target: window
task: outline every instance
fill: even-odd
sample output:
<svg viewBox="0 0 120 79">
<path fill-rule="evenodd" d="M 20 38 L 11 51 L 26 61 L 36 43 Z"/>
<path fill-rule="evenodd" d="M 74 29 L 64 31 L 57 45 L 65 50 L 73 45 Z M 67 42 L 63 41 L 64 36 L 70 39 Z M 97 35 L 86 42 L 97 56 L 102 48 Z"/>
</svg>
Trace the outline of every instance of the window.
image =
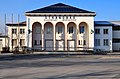
<svg viewBox="0 0 120 79">
<path fill-rule="evenodd" d="M 58 34 L 62 33 L 62 26 L 58 26 Z"/>
<path fill-rule="evenodd" d="M 37 40 L 34 40 L 34 45 L 37 45 Z"/>
<path fill-rule="evenodd" d="M 42 40 L 40 40 L 40 45 L 42 45 Z"/>
<path fill-rule="evenodd" d="M 115 31 L 119 31 L 120 30 L 120 26 L 114 26 L 113 29 Z"/>
<path fill-rule="evenodd" d="M 103 42 L 104 44 L 102 45 L 107 46 L 109 45 L 108 39 L 104 39 L 103 41 L 105 42 Z"/>
<path fill-rule="evenodd" d="M 20 39 L 20 46 L 24 46 L 25 44 L 25 39 Z"/>
<path fill-rule="evenodd" d="M 20 29 L 20 34 L 24 34 L 25 33 L 25 29 Z"/>
<path fill-rule="evenodd" d="M 41 27 L 40 26 L 36 26 L 35 29 L 35 33 L 37 34 L 41 34 Z"/>
<path fill-rule="evenodd" d="M 120 43 L 120 38 L 113 38 L 113 43 Z"/>
<path fill-rule="evenodd" d="M 95 46 L 100 46 L 100 39 L 95 39 Z"/>
<path fill-rule="evenodd" d="M 100 34 L 100 29 L 95 29 L 95 34 Z"/>
<path fill-rule="evenodd" d="M 12 34 L 17 34 L 17 29 L 12 29 Z"/>
<path fill-rule="evenodd" d="M 69 28 L 69 34 L 73 33 L 73 26 L 72 26 L 70 27 Z"/>
<path fill-rule="evenodd" d="M 47 34 L 51 34 L 52 30 L 52 29 L 49 25 L 47 28 Z"/>
<path fill-rule="evenodd" d="M 78 40 L 78 44 L 80 45 L 80 40 Z"/>
<path fill-rule="evenodd" d="M 12 39 L 12 46 L 17 46 L 17 39 Z"/>
<path fill-rule="evenodd" d="M 108 29 L 103 29 L 103 34 L 108 34 Z"/>
<path fill-rule="evenodd" d="M 84 40 L 83 45 L 86 45 L 86 40 Z"/>
<path fill-rule="evenodd" d="M 80 26 L 79 29 L 80 34 L 83 33 L 84 33 L 84 26 Z"/>
</svg>

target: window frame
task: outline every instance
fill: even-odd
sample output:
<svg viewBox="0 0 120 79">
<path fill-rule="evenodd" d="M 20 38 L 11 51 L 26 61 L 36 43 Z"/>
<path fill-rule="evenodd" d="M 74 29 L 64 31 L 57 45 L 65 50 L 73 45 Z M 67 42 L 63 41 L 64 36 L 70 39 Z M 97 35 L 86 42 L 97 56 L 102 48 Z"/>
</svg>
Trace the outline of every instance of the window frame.
<svg viewBox="0 0 120 79">
<path fill-rule="evenodd" d="M 52 32 L 52 27 L 51 26 L 47 26 L 47 29 L 46 34 L 51 34 L 52 33 L 51 30 Z"/>
<path fill-rule="evenodd" d="M 74 32 L 74 28 L 75 27 L 71 26 L 69 28 L 69 34 L 73 34 Z"/>
<path fill-rule="evenodd" d="M 101 46 L 101 42 L 100 39 L 95 39 L 95 46 Z"/>
<path fill-rule="evenodd" d="M 85 33 L 85 26 L 80 26 L 79 29 L 79 33 L 81 34 Z"/>
<path fill-rule="evenodd" d="M 108 31 L 110 30 L 106 29 L 103 29 L 103 34 L 108 34 Z"/>
<path fill-rule="evenodd" d="M 103 39 L 103 45 L 105 46 L 109 46 L 109 39 Z"/>
<path fill-rule="evenodd" d="M 100 34 L 100 29 L 96 28 L 98 29 L 95 29 L 95 34 Z"/>
<path fill-rule="evenodd" d="M 62 26 L 58 26 L 57 30 L 58 34 L 62 34 L 63 32 L 63 27 Z"/>
</svg>

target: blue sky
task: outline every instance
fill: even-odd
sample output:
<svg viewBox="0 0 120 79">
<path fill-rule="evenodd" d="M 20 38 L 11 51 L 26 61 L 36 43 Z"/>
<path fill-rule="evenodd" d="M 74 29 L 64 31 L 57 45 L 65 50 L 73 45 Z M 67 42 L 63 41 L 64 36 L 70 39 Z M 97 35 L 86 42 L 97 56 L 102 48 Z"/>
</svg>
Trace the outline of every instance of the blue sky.
<svg viewBox="0 0 120 79">
<path fill-rule="evenodd" d="M 63 3 L 73 6 L 83 9 L 92 11 L 96 12 L 97 16 L 96 14 L 95 20 L 120 20 L 120 0 L 1 0 L 0 3 L 0 29 L 1 27 L 0 31 L 3 31 L 4 27 L 4 16 L 6 13 L 7 17 L 7 22 L 11 22 L 11 15 L 13 12 L 14 18 L 14 22 L 17 22 L 17 17 L 19 13 L 20 17 L 20 21 L 25 21 L 26 19 L 25 14 L 24 16 L 24 12 L 40 8 L 54 4 L 62 2 L 60 3 Z"/>
</svg>

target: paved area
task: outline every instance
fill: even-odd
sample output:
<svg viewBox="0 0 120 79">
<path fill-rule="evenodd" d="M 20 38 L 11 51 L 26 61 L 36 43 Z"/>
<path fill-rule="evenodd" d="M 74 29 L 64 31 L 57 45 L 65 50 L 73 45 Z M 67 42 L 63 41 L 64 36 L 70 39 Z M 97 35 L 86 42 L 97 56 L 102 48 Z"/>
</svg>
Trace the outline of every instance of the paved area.
<svg viewBox="0 0 120 79">
<path fill-rule="evenodd" d="M 113 56 L 109 56 L 99 55 L 101 56 L 93 55 L 87 55 L 69 56 L 60 55 L 58 56 L 48 56 L 42 55 L 44 56 L 38 55 L 30 55 L 26 56 L 20 55 L 22 56 L 14 56 L 4 57 L 0 57 L 0 79 L 120 79 L 120 57 Z"/>
</svg>

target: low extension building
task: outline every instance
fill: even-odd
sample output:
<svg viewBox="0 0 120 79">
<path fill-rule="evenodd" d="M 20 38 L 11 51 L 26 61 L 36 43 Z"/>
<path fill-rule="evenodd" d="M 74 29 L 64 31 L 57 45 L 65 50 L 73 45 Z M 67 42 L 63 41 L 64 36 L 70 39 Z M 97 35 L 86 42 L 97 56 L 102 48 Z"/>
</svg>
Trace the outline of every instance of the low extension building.
<svg viewBox="0 0 120 79">
<path fill-rule="evenodd" d="M 27 38 L 26 40 L 27 36 L 26 30 L 27 32 L 26 22 L 20 22 L 22 23 L 17 23 L 11 24 L 13 23 L 9 23 L 5 24 L 8 26 L 8 31 L 9 43 L 10 51 L 15 50 L 15 47 L 20 47 L 27 46 Z"/>
<path fill-rule="evenodd" d="M 0 53 L 2 50 L 3 52 L 5 48 L 9 48 L 9 39 L 7 35 L 2 35 L 1 33 L 0 38 Z"/>
</svg>

